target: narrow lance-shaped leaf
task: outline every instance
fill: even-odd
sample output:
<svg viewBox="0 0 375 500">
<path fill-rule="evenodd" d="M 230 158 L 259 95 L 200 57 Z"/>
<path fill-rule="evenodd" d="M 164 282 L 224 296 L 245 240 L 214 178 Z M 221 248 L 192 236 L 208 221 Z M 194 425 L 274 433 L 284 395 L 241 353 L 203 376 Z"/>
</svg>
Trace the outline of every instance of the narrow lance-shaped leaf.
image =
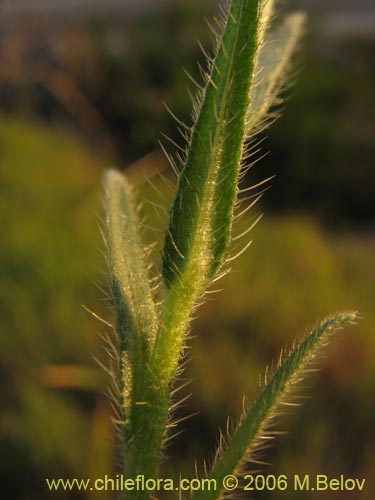
<svg viewBox="0 0 375 500">
<path fill-rule="evenodd" d="M 163 254 L 163 274 L 166 287 L 166 295 L 162 320 L 155 345 L 154 358 L 162 376 L 167 383 L 174 377 L 184 337 L 195 303 L 220 268 L 225 258 L 225 252 L 230 242 L 234 208 L 238 189 L 237 185 L 245 134 L 245 118 L 248 105 L 258 41 L 266 27 L 273 4 L 273 0 L 234 0 L 231 4 L 221 38 L 218 43 L 216 56 L 211 63 L 211 69 L 193 129 L 184 167 L 179 177 L 177 193 L 172 208 Z"/>
<path fill-rule="evenodd" d="M 139 225 L 135 211 L 130 188 L 125 177 L 119 171 L 109 170 L 104 177 L 106 221 L 105 219 L 105 238 L 108 249 L 108 261 L 110 287 L 114 302 L 116 314 L 116 329 L 119 336 L 119 364 L 118 384 L 121 393 L 120 398 L 124 406 L 130 403 L 123 400 L 130 389 L 129 369 L 136 379 L 136 373 L 141 371 L 155 340 L 156 324 L 156 314 L 148 279 L 147 271 L 144 264 L 142 244 L 138 233 Z"/>
<path fill-rule="evenodd" d="M 106 225 L 105 238 L 108 250 L 110 285 L 116 312 L 116 329 L 118 336 L 118 346 L 115 362 L 118 366 L 112 365 L 113 385 L 119 405 L 117 418 L 120 435 L 123 445 L 123 457 L 128 477 L 135 477 L 141 473 L 153 478 L 160 449 L 160 424 L 154 423 L 153 388 L 150 384 L 148 367 L 157 329 L 157 315 L 146 268 L 144 262 L 144 248 L 139 235 L 139 223 L 130 187 L 125 177 L 116 171 L 110 170 L 104 178 L 105 190 Z M 148 491 L 129 492 L 125 491 L 122 495 L 122 499 L 143 500 L 150 498 Z"/>
<path fill-rule="evenodd" d="M 302 13 L 295 13 L 287 16 L 286 18 L 277 29 L 267 29 L 266 38 L 263 44 L 259 46 L 257 54 L 253 80 L 253 84 L 251 88 L 249 105 L 247 110 L 246 119 L 246 134 L 249 135 L 265 125 L 267 118 L 267 113 L 275 101 L 283 87 L 290 65 L 291 59 L 295 51 L 302 34 L 305 17 Z"/>
<path fill-rule="evenodd" d="M 211 70 L 196 123 L 193 128 L 185 165 L 179 179 L 178 189 L 171 212 L 170 224 L 166 238 L 163 259 L 163 273 L 167 287 L 172 288 L 176 282 L 188 289 L 191 296 L 197 297 L 222 264 L 225 250 L 229 244 L 234 205 L 237 192 L 237 181 L 244 138 L 246 110 L 248 106 L 250 89 L 258 40 L 261 14 L 268 2 L 257 0 L 234 0 L 231 5 L 223 34 L 218 46 L 218 52 L 211 65 Z"/>
<path fill-rule="evenodd" d="M 250 134 L 258 130 L 283 83 L 286 71 L 302 31 L 303 17 L 300 13 L 291 15 L 274 31 L 269 26 L 273 16 L 274 0 L 234 0 L 231 5 L 215 59 L 211 62 L 211 69 L 193 129 L 184 167 L 179 177 L 177 193 L 171 210 L 170 223 L 166 237 L 163 255 L 163 275 L 167 290 L 164 312 L 155 347 L 155 356 L 169 372 L 166 377 L 173 376 L 184 336 L 194 305 L 222 265 L 231 239 L 233 213 L 238 191 L 238 179 L 241 168 L 241 157 L 246 148 L 245 143 Z"/>
<path fill-rule="evenodd" d="M 323 321 L 307 336 L 297 346 L 280 364 L 259 395 L 250 411 L 246 413 L 230 439 L 229 444 L 218 457 L 209 478 L 216 480 L 217 491 L 197 491 L 192 495 L 191 500 L 218 500 L 224 498 L 231 498 L 230 494 L 223 489 L 223 480 L 227 474 L 236 474 L 240 479 L 244 472 L 244 468 L 247 462 L 252 460 L 259 447 L 262 438 L 269 438 L 272 434 L 271 426 L 279 408 L 286 404 L 291 404 L 290 400 L 296 385 L 304 376 L 306 372 L 331 335 L 344 325 L 357 319 L 357 313 L 350 311 L 332 316 Z"/>
</svg>

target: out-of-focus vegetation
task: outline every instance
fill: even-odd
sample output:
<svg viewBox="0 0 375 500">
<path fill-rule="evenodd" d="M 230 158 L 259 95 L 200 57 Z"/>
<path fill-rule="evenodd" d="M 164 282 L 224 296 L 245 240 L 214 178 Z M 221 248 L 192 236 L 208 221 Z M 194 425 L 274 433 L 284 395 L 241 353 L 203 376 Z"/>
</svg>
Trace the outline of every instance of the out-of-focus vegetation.
<svg viewBox="0 0 375 500">
<path fill-rule="evenodd" d="M 36 115 L 51 123 L 64 123 L 77 128 L 96 145 L 106 146 L 115 155 L 117 164 L 127 165 L 155 149 L 162 131 L 178 143 L 184 144 L 173 119 L 164 108 L 164 101 L 181 120 L 190 123 L 191 106 L 186 87 L 194 93 L 194 86 L 184 73 L 183 67 L 199 82 L 200 72 L 196 62 L 204 65 L 204 58 L 196 40 L 209 50 L 213 39 L 203 19 L 204 14 L 209 18 L 216 8 L 215 1 L 204 3 L 194 0 L 190 2 L 174 2 L 166 9 L 146 11 L 135 17 L 120 16 L 116 22 L 94 16 L 83 22 L 66 27 L 54 19 L 49 26 L 48 18 L 38 17 L 20 25 L 22 37 L 15 30 L 4 37 L 0 90 L 0 103 L 7 112 L 25 116 Z M 276 210 L 306 210 L 332 224 L 366 225 L 373 222 L 374 200 L 370 190 L 375 180 L 372 165 L 374 154 L 373 128 L 375 100 L 372 72 L 372 35 L 361 33 L 361 27 L 357 25 L 357 34 L 329 36 L 329 30 L 335 30 L 334 16 L 323 33 L 318 9 L 309 23 L 292 89 L 286 92 L 285 112 L 265 141 L 264 150 L 272 152 L 262 162 L 262 169 L 254 169 L 248 181 L 277 174 L 272 193 L 265 201 L 267 207 Z"/>
<path fill-rule="evenodd" d="M 50 130 L 35 123 L 0 117 L 1 184 L 0 215 L 2 222 L 0 256 L 2 273 L 0 293 L 1 354 L 0 361 L 2 377 L 1 394 L 2 408 L 0 420 L 1 472 L 4 498 L 49 498 L 41 478 L 61 474 L 66 475 L 89 474 L 103 460 L 113 453 L 106 449 L 104 436 L 109 440 L 111 435 L 108 430 L 109 407 L 99 394 L 104 377 L 93 362 L 92 356 L 97 350 L 97 325 L 80 305 L 93 303 L 98 295 L 89 277 L 97 277 L 97 192 L 101 162 L 94 158 L 78 141 L 62 130 Z"/>
<path fill-rule="evenodd" d="M 61 38 L 66 42 L 52 44 L 38 31 L 39 49 L 35 49 L 32 27 L 16 45 L 5 40 L 1 60 L 0 175 L 1 259 L 0 309 L 2 396 L 0 420 L 1 474 L 4 497 L 19 500 L 99 498 L 92 493 L 47 492 L 44 477 L 94 477 L 112 471 L 113 445 L 109 403 L 101 394 L 107 379 L 91 357 L 102 356 L 98 332 L 106 328 L 84 311 L 82 303 L 110 319 L 103 295 L 90 278 L 100 281 L 105 264 L 98 254 L 101 244 L 96 215 L 102 212 L 98 192 L 102 168 L 111 163 L 126 164 L 155 149 L 160 129 L 180 142 L 173 123 L 160 103 L 164 100 L 183 120 L 190 121 L 182 65 L 193 71 L 199 55 L 195 39 L 207 42 L 206 28 L 196 3 L 183 2 L 190 7 L 168 10 L 158 17 L 144 17 L 129 21 L 114 31 L 102 21 L 95 20 Z M 358 327 L 350 329 L 331 347 L 320 376 L 315 377 L 312 397 L 284 423 L 291 434 L 282 438 L 266 457 L 276 464 L 271 473 L 328 474 L 367 478 L 368 488 L 362 498 L 372 498 L 375 465 L 374 406 L 375 357 L 374 274 L 373 195 L 373 121 L 374 91 L 370 74 L 370 40 L 349 40 L 318 48 L 313 29 L 305 42 L 308 52 L 285 112 L 269 134 L 265 148 L 272 152 L 249 172 L 248 184 L 275 173 L 277 177 L 263 201 L 266 216 L 253 232 L 254 244 L 235 264 L 235 271 L 219 285 L 225 289 L 202 307 L 194 326 L 193 353 L 185 376 L 194 379 L 188 390 L 194 394 L 180 413 L 201 412 L 182 425 L 187 429 L 170 448 L 171 459 L 162 472 L 163 478 L 172 473 L 194 474 L 186 467 L 214 447 L 217 425 L 225 426 L 225 415 L 240 413 L 242 397 L 256 389 L 258 374 L 305 325 L 335 309 L 356 308 L 364 316 Z M 258 494 L 261 499 L 295 498 L 290 490 L 283 495 L 279 493 Z M 144 188 L 144 197 L 152 197 L 150 186 Z M 343 498 L 336 491 L 327 500 Z M 143 164 L 152 171 L 152 158 Z"/>
<path fill-rule="evenodd" d="M 312 31 L 305 40 L 306 50 L 305 58 L 285 106 L 283 116 L 274 126 L 265 146 L 272 152 L 263 162 L 263 167 L 253 174 L 257 176 L 278 173 L 275 188 L 267 203 L 274 210 L 307 210 L 332 227 L 353 228 L 367 225 L 374 222 L 374 198 L 370 191 L 375 182 L 373 163 L 375 149 L 373 141 L 375 96 L 371 72 L 371 52 L 368 40 L 343 40 L 340 45 L 330 48 L 322 48 L 317 52 Z"/>
<path fill-rule="evenodd" d="M 102 302 L 103 295 L 88 278 L 97 278 L 104 263 L 96 256 L 99 237 L 96 219 L 98 204 L 99 163 L 73 138 L 59 130 L 51 131 L 38 125 L 2 118 L 0 128 L 2 158 L 1 181 L 2 190 L 1 213 L 3 224 L 1 308 L 2 338 L 1 367 L 3 375 L 1 433 L 3 485 L 10 498 L 51 498 L 43 483 L 45 477 L 56 476 L 68 477 L 96 475 L 110 471 L 113 454 L 108 405 L 100 394 L 105 377 L 92 361 L 91 355 L 99 353 L 96 331 L 103 328 L 80 307 L 83 302 L 108 317 Z M 299 216 L 267 216 L 254 231 L 255 245 L 236 264 L 236 270 L 222 282 L 224 290 L 204 305 L 195 324 L 192 361 L 185 376 L 193 378 L 191 402 L 181 412 L 200 411 L 184 426 L 190 429 L 176 441 L 170 453 L 175 457 L 168 466 L 177 473 L 205 453 L 215 442 L 214 430 L 227 413 L 239 414 L 243 394 L 251 394 L 257 384 L 258 375 L 286 342 L 317 316 L 349 305 L 360 310 L 365 318 L 333 346 L 313 392 L 313 396 L 286 426 L 294 428 L 291 437 L 284 437 L 272 453 L 279 473 L 347 472 L 370 479 L 374 464 L 372 426 L 374 382 L 375 378 L 373 333 L 375 324 L 373 297 L 374 269 L 372 264 L 375 242 L 373 238 L 348 233 L 332 236 L 311 219 Z M 78 494 L 59 493 L 59 498 L 77 498 Z M 143 194 L 150 196 L 149 185 Z"/>
</svg>

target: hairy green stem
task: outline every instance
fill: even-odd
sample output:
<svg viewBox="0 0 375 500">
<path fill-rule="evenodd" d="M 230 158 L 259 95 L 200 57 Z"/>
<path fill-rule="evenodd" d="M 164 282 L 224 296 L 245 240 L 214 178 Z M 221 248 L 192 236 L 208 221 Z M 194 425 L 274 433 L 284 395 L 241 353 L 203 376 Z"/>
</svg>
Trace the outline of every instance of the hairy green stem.
<svg viewBox="0 0 375 500">
<path fill-rule="evenodd" d="M 246 140 L 269 122 L 269 109 L 275 102 L 302 31 L 303 15 L 291 14 L 275 30 L 270 26 L 275 0 L 232 0 L 214 58 L 209 64 L 205 87 L 201 93 L 182 171 L 179 175 L 176 195 L 171 209 L 169 226 L 165 238 L 160 279 L 164 285 L 160 304 L 156 301 L 148 275 L 148 255 L 141 241 L 138 216 L 130 186 L 124 176 L 112 169 L 105 176 L 105 200 L 106 214 L 104 238 L 108 249 L 109 285 L 115 309 L 116 346 L 112 365 L 113 379 L 113 395 L 118 404 L 116 416 L 124 446 L 124 475 L 133 480 L 140 475 L 152 480 L 157 475 L 164 442 L 167 436 L 170 411 L 171 387 L 175 380 L 193 312 L 198 302 L 223 265 L 230 242 L 242 160 L 246 151 Z M 277 408 L 289 397 L 292 388 L 330 333 L 357 316 L 350 312 L 334 316 L 324 321 L 283 360 L 260 394 L 252 409 L 246 413 L 225 449 L 219 454 L 210 477 L 218 483 L 217 491 L 195 492 L 190 500 L 217 500 L 223 497 L 222 482 L 225 475 L 240 473 L 246 460 L 250 459 Z M 121 500 L 149 500 L 150 492 L 143 490 L 122 491 Z"/>
</svg>

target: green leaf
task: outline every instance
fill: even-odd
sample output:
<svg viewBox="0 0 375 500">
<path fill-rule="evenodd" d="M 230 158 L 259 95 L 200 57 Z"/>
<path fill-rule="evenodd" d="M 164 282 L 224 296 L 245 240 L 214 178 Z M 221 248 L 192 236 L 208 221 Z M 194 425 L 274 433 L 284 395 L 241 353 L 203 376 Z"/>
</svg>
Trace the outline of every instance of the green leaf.
<svg viewBox="0 0 375 500">
<path fill-rule="evenodd" d="M 162 272 L 166 286 L 166 295 L 162 320 L 155 344 L 154 359 L 167 384 L 175 374 L 184 338 L 195 304 L 222 265 L 230 242 L 233 218 L 233 211 L 238 191 L 237 186 L 245 137 L 245 120 L 258 45 L 268 25 L 273 2 L 262 0 L 234 0 L 229 9 L 222 35 L 218 42 L 217 53 L 210 65 L 210 70 L 192 131 L 184 168 L 179 176 L 177 192 L 171 211 L 169 226 L 165 241 Z"/>
<path fill-rule="evenodd" d="M 166 285 L 170 289 L 177 281 L 179 288 L 184 287 L 187 295 L 195 300 L 223 263 L 225 250 L 229 246 L 233 215 L 233 209 L 237 193 L 237 186 L 245 129 L 245 119 L 258 43 L 261 7 L 268 3 L 257 0 L 234 0 L 231 5 L 223 34 L 219 42 L 217 54 L 212 63 L 210 72 L 197 120 L 193 128 L 185 165 L 179 179 L 177 192 L 171 212 L 170 223 L 165 243 L 163 259 L 163 273 Z"/>
<path fill-rule="evenodd" d="M 154 344 L 157 326 L 156 312 L 150 288 L 148 275 L 144 262 L 144 248 L 139 235 L 139 223 L 135 209 L 130 187 L 125 177 L 119 172 L 115 170 L 109 170 L 104 176 L 106 220 L 104 236 L 108 252 L 109 283 L 115 307 L 116 317 L 116 328 L 119 338 L 119 355 L 120 371 L 118 384 L 124 413 L 129 402 L 123 399 L 130 389 L 129 370 L 134 379 L 139 376 Z"/>
<path fill-rule="evenodd" d="M 272 105 L 276 102 L 278 96 L 285 82 L 291 59 L 295 51 L 302 34 L 305 17 L 302 13 L 296 13 L 288 15 L 278 28 L 274 30 L 268 30 L 264 43 L 260 46 L 258 50 L 254 72 L 253 83 L 250 94 L 250 100 L 246 116 L 246 134 L 249 135 L 264 127 L 267 122 L 267 114 Z"/>
<path fill-rule="evenodd" d="M 149 477 L 154 476 L 160 453 L 160 444 L 163 432 L 160 431 L 160 423 L 155 415 L 157 404 L 161 394 L 153 385 L 153 377 L 157 378 L 157 372 L 150 373 L 150 360 L 157 329 L 157 314 L 150 286 L 145 262 L 147 255 L 139 234 L 139 223 L 130 187 L 125 177 L 115 170 L 109 170 L 104 177 L 105 193 L 105 207 L 106 213 L 104 238 L 107 246 L 110 287 L 115 307 L 116 319 L 117 345 L 114 349 L 115 359 L 111 362 L 112 388 L 114 399 L 118 404 L 116 411 L 116 422 L 123 445 L 123 457 L 128 477 L 135 477 L 142 473 Z M 149 499 L 148 491 L 139 491 L 135 494 L 123 492 L 121 499 Z M 158 409 L 164 416 L 167 411 Z"/>
<path fill-rule="evenodd" d="M 324 320 L 291 351 L 281 362 L 257 398 L 252 408 L 244 415 L 223 452 L 220 452 L 209 477 L 216 480 L 217 491 L 198 491 L 192 495 L 191 500 L 217 500 L 231 497 L 225 496 L 225 492 L 222 488 L 224 477 L 229 474 L 234 474 L 240 478 L 244 472 L 247 462 L 255 461 L 262 440 L 268 440 L 274 436 L 271 429 L 278 410 L 284 405 L 294 405 L 290 400 L 296 385 L 301 381 L 319 353 L 331 335 L 347 323 L 355 321 L 358 317 L 356 312 L 350 311 L 332 316 Z"/>
</svg>

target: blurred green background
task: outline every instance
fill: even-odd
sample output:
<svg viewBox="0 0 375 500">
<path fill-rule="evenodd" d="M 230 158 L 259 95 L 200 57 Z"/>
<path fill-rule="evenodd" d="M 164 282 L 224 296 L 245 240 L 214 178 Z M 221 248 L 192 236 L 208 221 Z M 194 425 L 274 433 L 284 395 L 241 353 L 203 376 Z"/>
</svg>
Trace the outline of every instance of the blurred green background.
<svg viewBox="0 0 375 500">
<path fill-rule="evenodd" d="M 0 3 L 0 167 L 1 269 L 0 312 L 1 350 L 0 477 L 3 498 L 14 500 L 87 499 L 103 498 L 98 492 L 48 492 L 45 477 L 94 477 L 114 473 L 115 441 L 110 421 L 111 409 L 105 396 L 106 376 L 97 366 L 93 357 L 105 359 L 99 334 L 107 328 L 85 311 L 82 304 L 108 319 L 112 316 L 104 297 L 105 269 L 98 220 L 101 214 L 100 177 L 107 165 L 125 168 L 139 187 L 141 197 L 158 204 L 167 202 L 143 180 L 157 171 L 170 176 L 165 160 L 156 150 L 161 131 L 181 145 L 176 125 L 163 106 L 163 100 L 183 121 L 190 123 L 189 81 L 182 68 L 199 78 L 196 60 L 204 64 L 196 39 L 209 48 L 212 42 L 203 16 L 211 18 L 216 10 L 216 1 L 129 1 L 26 2 L 16 0 Z M 375 426 L 374 204 L 374 80 L 373 75 L 374 9 L 368 1 L 293 2 L 310 13 L 308 29 L 296 67 L 293 87 L 285 93 L 285 112 L 264 137 L 263 150 L 270 153 L 248 173 L 244 183 L 250 185 L 276 173 L 270 189 L 245 223 L 262 211 L 266 215 L 253 231 L 254 244 L 234 263 L 234 271 L 218 285 L 224 289 L 201 307 L 192 329 L 192 356 L 182 379 L 193 380 L 185 392 L 193 394 L 178 412 L 178 417 L 199 412 L 180 426 L 185 430 L 168 449 L 169 460 L 162 466 L 161 477 L 193 476 L 195 459 L 199 465 L 212 452 L 218 438 L 218 427 L 225 428 L 227 415 L 239 416 L 244 394 L 251 399 L 258 385 L 259 375 L 284 346 L 325 314 L 347 308 L 357 308 L 363 317 L 358 326 L 348 328 L 330 347 L 311 383 L 304 406 L 281 420 L 281 428 L 290 431 L 265 453 L 265 459 L 273 464 L 264 471 L 275 474 L 323 474 L 367 478 L 366 491 L 359 497 L 339 492 L 303 493 L 306 499 L 374 498 Z M 301 499 L 298 493 L 260 492 L 256 499 Z M 149 203 L 145 204 L 150 223 L 163 226 Z M 153 180 L 168 201 L 172 194 L 158 176 Z"/>
</svg>

